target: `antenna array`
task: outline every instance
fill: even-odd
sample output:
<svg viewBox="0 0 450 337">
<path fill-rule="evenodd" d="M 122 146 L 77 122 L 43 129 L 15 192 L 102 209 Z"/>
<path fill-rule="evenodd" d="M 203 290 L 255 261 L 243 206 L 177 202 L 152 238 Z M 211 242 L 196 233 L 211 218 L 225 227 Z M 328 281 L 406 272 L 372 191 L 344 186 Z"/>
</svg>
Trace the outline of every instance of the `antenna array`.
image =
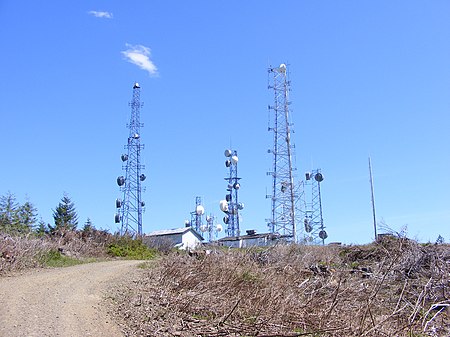
<svg viewBox="0 0 450 337">
<path fill-rule="evenodd" d="M 227 189 L 227 193 L 225 199 L 220 201 L 220 208 L 225 214 L 223 221 L 227 226 L 227 235 L 230 237 L 236 237 L 240 235 L 239 216 L 239 211 L 243 209 L 244 205 L 238 201 L 238 191 L 240 188 L 239 178 L 237 175 L 237 170 L 238 158 L 236 150 L 227 149 L 224 154 L 226 158 L 225 165 L 229 170 L 229 176 L 224 179 L 228 182 Z"/>
<path fill-rule="evenodd" d="M 281 64 L 280 67 L 268 68 L 269 80 L 269 89 L 273 89 L 274 95 L 274 105 L 268 107 L 273 113 L 274 118 L 273 125 L 268 128 L 269 132 L 273 132 L 273 148 L 267 151 L 273 155 L 273 167 L 272 171 L 267 173 L 272 179 L 272 194 L 265 197 L 271 199 L 271 218 L 267 220 L 270 232 L 279 234 L 281 237 L 291 241 L 296 241 L 296 205 L 298 198 L 295 192 L 294 177 L 294 170 L 292 159 L 294 146 L 291 141 L 291 124 L 289 120 L 290 104 L 288 96 L 290 89 L 290 83 L 287 77 L 287 68 L 285 64 Z"/>
<path fill-rule="evenodd" d="M 201 197 L 197 195 L 196 200 L 196 205 L 195 209 L 191 214 L 191 219 L 190 226 L 194 228 L 199 234 L 202 229 L 203 229 L 203 215 L 205 211 L 204 207 L 202 205 Z"/>
<path fill-rule="evenodd" d="M 140 101 L 140 85 L 136 82 L 133 87 L 133 95 L 132 100 L 129 104 L 131 107 L 131 116 L 130 123 L 126 125 L 129 130 L 129 135 L 127 143 L 124 148 L 127 152 L 121 155 L 121 159 L 123 163 L 122 168 L 125 172 L 125 176 L 118 176 L 117 181 L 123 195 L 123 199 L 116 199 L 116 205 L 117 211 L 115 217 L 115 223 L 121 223 L 120 235 L 142 236 L 142 214 L 146 203 L 141 199 L 142 188 L 141 184 L 147 177 L 140 172 L 145 168 L 141 163 L 140 154 L 144 146 L 141 142 L 141 137 L 140 128 L 144 126 L 140 121 L 140 109 L 143 105 Z"/>
<path fill-rule="evenodd" d="M 208 233 L 208 241 L 210 242 L 215 241 L 219 232 L 222 231 L 222 225 L 218 224 L 214 225 L 215 217 L 213 214 L 206 216 L 206 226 L 203 222 L 203 216 L 205 212 L 205 209 L 202 204 L 201 197 L 197 196 L 196 199 L 196 206 L 194 211 L 190 213 L 191 215 L 191 220 L 185 220 L 185 227 L 192 227 L 199 233 Z"/>
<path fill-rule="evenodd" d="M 305 180 L 302 186 L 303 190 L 302 197 L 304 198 L 303 203 L 303 221 L 305 234 L 304 239 L 307 243 L 311 243 L 315 244 L 320 243 L 325 244 L 325 239 L 329 236 L 325 230 L 323 219 L 320 184 L 324 179 L 324 178 L 319 168 L 305 173 Z"/>
</svg>

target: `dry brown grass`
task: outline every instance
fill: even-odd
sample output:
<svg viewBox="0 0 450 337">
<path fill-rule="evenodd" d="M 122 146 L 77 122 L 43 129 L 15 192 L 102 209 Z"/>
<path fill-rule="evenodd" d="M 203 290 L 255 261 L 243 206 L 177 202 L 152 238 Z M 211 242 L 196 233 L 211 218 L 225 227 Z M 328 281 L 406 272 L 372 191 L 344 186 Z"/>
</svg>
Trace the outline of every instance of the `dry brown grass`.
<svg viewBox="0 0 450 337">
<path fill-rule="evenodd" d="M 43 257 L 51 251 L 57 251 L 64 255 L 78 259 L 91 258 L 101 258 L 107 256 L 105 247 L 110 241 L 112 236 L 104 231 L 94 230 L 90 232 L 83 232 L 65 231 L 39 237 L 31 234 L 24 236 L 0 233 L 0 275 L 21 270 L 43 266 L 44 262 Z"/>
<path fill-rule="evenodd" d="M 115 296 L 117 303 L 116 313 L 124 322 L 124 329 L 127 336 L 334 336 L 450 336 L 449 322 L 450 252 L 449 246 L 441 245 L 424 246 L 407 239 L 389 238 L 381 243 L 364 246 L 329 247 L 297 246 L 279 246 L 268 249 L 228 250 L 215 250 L 213 254 L 195 257 L 179 253 L 165 256 L 150 268 L 142 270 L 134 280 L 118 288 Z"/>
</svg>

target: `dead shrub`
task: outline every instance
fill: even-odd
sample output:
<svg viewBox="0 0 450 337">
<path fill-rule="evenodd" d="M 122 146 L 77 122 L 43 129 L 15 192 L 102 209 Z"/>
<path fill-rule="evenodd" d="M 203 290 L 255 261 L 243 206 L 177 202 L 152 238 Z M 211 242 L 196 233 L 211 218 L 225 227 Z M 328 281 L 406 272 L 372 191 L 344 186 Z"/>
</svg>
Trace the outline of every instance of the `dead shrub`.
<svg viewBox="0 0 450 337">
<path fill-rule="evenodd" d="M 448 315 L 445 310 L 450 304 L 448 298 L 450 261 L 448 246 L 422 246 L 411 240 L 399 239 L 386 244 L 374 244 L 365 246 L 345 247 L 279 246 L 266 249 L 219 250 L 200 259 L 183 254 L 171 254 L 160 259 L 154 267 L 139 271 L 140 275 L 130 284 L 121 286 L 116 295 L 119 303 L 115 313 L 120 317 L 126 317 L 126 332 L 128 336 L 308 336 L 449 336 Z"/>
<path fill-rule="evenodd" d="M 38 267 L 42 267 L 42 257 L 52 251 L 58 251 L 62 254 L 79 259 L 90 258 L 100 258 L 107 257 L 106 248 L 111 239 L 111 235 L 107 232 L 95 230 L 91 236 L 83 236 L 82 232 L 65 230 L 66 231 L 59 231 L 51 235 L 46 235 L 39 237 L 32 234 L 22 235 L 15 235 L 0 233 L 0 275 L 11 272 Z"/>
</svg>

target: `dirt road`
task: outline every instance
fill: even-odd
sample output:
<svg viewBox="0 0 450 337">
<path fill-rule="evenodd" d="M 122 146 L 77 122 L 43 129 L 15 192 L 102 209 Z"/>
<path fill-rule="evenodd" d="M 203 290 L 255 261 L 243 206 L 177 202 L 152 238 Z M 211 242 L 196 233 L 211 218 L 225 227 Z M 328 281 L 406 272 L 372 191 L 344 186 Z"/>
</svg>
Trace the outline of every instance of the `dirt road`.
<svg viewBox="0 0 450 337">
<path fill-rule="evenodd" d="M 0 278 L 0 337 L 33 336 L 45 337 L 62 336 L 66 337 L 98 336 L 106 336 L 110 337 L 123 336 L 117 324 L 110 319 L 106 313 L 106 309 L 101 304 L 111 283 L 118 280 L 136 267 L 139 261 L 112 261 L 108 262 L 92 263 L 57 269 L 34 270 L 18 276 Z"/>
</svg>

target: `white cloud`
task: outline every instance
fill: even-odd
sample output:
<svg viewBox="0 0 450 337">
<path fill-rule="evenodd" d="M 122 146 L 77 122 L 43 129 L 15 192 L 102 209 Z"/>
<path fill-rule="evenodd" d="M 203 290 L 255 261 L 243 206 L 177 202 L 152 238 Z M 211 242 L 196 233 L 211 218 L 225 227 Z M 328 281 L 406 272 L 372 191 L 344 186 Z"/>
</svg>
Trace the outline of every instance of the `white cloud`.
<svg viewBox="0 0 450 337">
<path fill-rule="evenodd" d="M 157 68 L 154 63 L 150 60 L 151 52 L 149 48 L 141 45 L 134 45 L 126 44 L 127 50 L 121 52 L 124 56 L 127 61 L 138 66 L 140 68 L 146 71 L 151 75 L 157 75 Z"/>
<path fill-rule="evenodd" d="M 103 11 L 89 11 L 88 14 L 92 15 L 98 18 L 104 18 L 111 19 L 113 18 L 113 14 L 109 12 Z"/>
</svg>

